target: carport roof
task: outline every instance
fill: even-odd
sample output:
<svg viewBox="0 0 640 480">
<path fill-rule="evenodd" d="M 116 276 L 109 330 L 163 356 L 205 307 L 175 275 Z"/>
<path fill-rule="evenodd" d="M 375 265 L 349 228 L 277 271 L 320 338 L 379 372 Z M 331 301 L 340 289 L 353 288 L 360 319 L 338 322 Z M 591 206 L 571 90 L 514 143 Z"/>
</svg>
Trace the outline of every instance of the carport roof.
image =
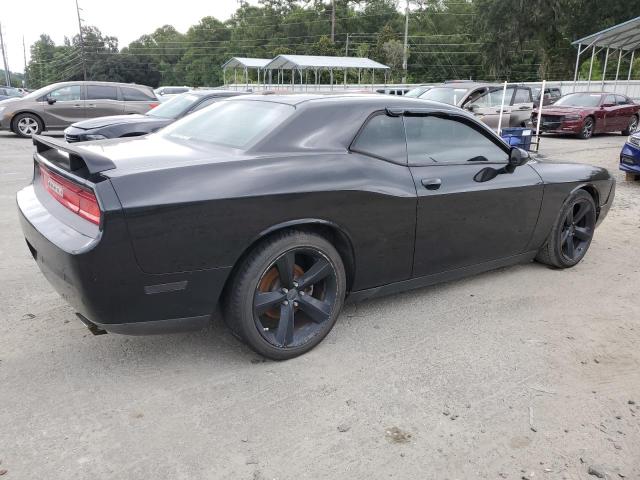
<svg viewBox="0 0 640 480">
<path fill-rule="evenodd" d="M 225 62 L 222 66 L 223 69 L 228 68 L 264 68 L 271 60 L 269 59 L 255 58 L 237 57 L 233 57 Z"/>
<path fill-rule="evenodd" d="M 341 69 L 350 68 L 373 69 L 390 69 L 387 66 L 367 58 L 357 57 L 323 56 L 297 55 L 279 55 L 269 62 L 264 68 L 267 69 L 307 69 L 332 68 Z"/>
<path fill-rule="evenodd" d="M 573 45 L 593 45 L 595 47 L 601 47 L 625 50 L 637 50 L 640 46 L 640 16 L 630 20 L 609 28 L 572 42 Z"/>
</svg>

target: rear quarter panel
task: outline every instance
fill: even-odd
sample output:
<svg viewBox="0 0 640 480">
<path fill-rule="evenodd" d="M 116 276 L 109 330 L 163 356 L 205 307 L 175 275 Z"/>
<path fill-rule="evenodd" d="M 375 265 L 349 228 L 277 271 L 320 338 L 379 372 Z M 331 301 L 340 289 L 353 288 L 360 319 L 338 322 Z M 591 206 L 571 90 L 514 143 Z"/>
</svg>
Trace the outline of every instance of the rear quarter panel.
<svg viewBox="0 0 640 480">
<path fill-rule="evenodd" d="M 111 178 L 123 206 L 138 264 L 147 273 L 164 273 L 216 268 L 233 266 L 247 248 L 267 231 L 284 223 L 307 219 L 314 219 L 336 225 L 350 239 L 356 259 L 356 268 L 353 289 L 367 288 L 408 278 L 411 273 L 413 250 L 416 204 L 415 188 L 408 167 L 354 153 L 329 153 L 233 160 L 227 162 L 197 164 Z"/>
</svg>

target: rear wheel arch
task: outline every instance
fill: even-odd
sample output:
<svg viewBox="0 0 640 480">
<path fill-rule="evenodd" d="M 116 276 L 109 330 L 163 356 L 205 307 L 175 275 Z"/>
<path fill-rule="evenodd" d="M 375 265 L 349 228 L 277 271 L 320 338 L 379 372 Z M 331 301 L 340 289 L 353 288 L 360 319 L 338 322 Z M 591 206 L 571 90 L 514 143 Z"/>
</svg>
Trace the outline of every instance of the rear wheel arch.
<svg viewBox="0 0 640 480">
<path fill-rule="evenodd" d="M 600 195 L 598 189 L 594 185 L 590 184 L 586 184 L 580 186 L 572 191 L 570 195 L 579 190 L 583 190 L 587 192 L 593 199 L 596 209 L 596 218 L 598 218 L 600 214 Z"/>
<path fill-rule="evenodd" d="M 252 240 L 235 261 L 232 269 L 226 281 L 220 298 L 224 299 L 235 275 L 245 259 L 259 244 L 266 241 L 273 236 L 289 230 L 295 230 L 313 233 L 321 236 L 327 240 L 336 248 L 342 259 L 345 269 L 347 285 L 347 292 L 350 291 L 354 281 L 356 264 L 355 259 L 355 255 L 352 240 L 348 234 L 340 227 L 334 223 L 328 221 L 316 219 L 300 219 L 275 225 L 263 231 Z"/>
</svg>

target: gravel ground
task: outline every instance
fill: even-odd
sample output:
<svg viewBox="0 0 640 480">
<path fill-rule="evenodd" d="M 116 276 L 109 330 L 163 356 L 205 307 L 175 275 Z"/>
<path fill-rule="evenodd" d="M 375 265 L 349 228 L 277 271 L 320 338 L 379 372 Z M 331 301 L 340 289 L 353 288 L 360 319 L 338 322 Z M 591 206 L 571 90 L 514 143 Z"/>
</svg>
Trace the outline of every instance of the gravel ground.
<svg viewBox="0 0 640 480">
<path fill-rule="evenodd" d="M 626 183 L 616 166 L 624 138 L 618 135 L 600 136 L 585 142 L 571 138 L 543 138 L 542 151 L 546 156 L 606 166 L 619 181 L 615 205 L 596 235 L 587 258 L 576 268 L 560 271 L 533 264 L 504 269 L 468 279 L 348 306 L 332 333 L 318 348 L 301 358 L 281 363 L 265 361 L 237 342 L 218 321 L 204 332 L 157 337 L 92 336 L 46 282 L 28 253 L 19 228 L 14 200 L 16 191 L 28 182 L 32 171 L 30 142 L 0 133 L 0 399 L 0 475 L 8 479 L 324 479 L 348 478 L 451 479 L 587 479 L 598 473 L 610 478 L 640 478 L 640 272 L 640 183 Z"/>
</svg>

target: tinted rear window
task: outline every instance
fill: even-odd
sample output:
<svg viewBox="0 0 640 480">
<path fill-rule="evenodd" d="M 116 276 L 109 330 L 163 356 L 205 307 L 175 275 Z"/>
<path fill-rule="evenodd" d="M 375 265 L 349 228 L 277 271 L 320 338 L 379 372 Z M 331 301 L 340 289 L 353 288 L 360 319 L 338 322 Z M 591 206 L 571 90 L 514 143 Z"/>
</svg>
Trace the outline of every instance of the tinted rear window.
<svg viewBox="0 0 640 480">
<path fill-rule="evenodd" d="M 124 101 L 155 101 L 156 99 L 153 94 L 151 90 L 133 88 L 131 87 L 121 87 L 120 86 Z"/>
<path fill-rule="evenodd" d="M 227 146 L 234 148 L 244 148 L 263 137 L 296 111 L 293 106 L 271 102 L 255 101 L 222 101 L 214 104 L 204 109 L 187 116 L 163 130 L 161 135 L 177 139 L 199 141 Z"/>
<path fill-rule="evenodd" d="M 93 85 L 89 85 L 87 88 L 87 100 L 100 100 L 104 99 L 111 100 L 118 100 L 117 89 L 115 86 Z"/>
</svg>

